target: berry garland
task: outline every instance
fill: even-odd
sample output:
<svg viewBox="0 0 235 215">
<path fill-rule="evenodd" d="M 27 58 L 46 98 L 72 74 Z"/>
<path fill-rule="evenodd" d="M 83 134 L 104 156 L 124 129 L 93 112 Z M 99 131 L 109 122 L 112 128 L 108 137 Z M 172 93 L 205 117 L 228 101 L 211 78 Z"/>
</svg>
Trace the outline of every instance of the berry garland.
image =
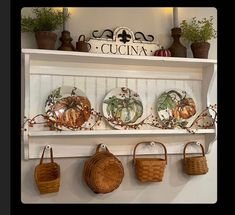
<svg viewBox="0 0 235 215">
<path fill-rule="evenodd" d="M 169 117 L 168 121 L 163 124 L 158 118 L 151 114 L 144 119 L 138 123 L 132 124 L 124 124 L 120 119 L 116 118 L 108 118 L 104 116 L 99 112 L 95 111 L 92 107 L 91 111 L 91 115 L 90 119 L 94 122 L 87 122 L 80 126 L 74 127 L 65 127 L 72 131 L 81 130 L 94 130 L 95 126 L 99 126 L 101 121 L 104 119 L 109 122 L 110 122 L 116 127 L 120 127 L 124 129 L 140 129 L 142 125 L 147 125 L 153 127 L 163 129 L 173 129 L 176 127 L 180 127 L 181 129 L 185 129 L 190 133 L 195 133 L 199 129 L 207 129 L 212 128 L 217 121 L 217 104 L 213 105 L 210 105 L 203 110 L 191 124 L 190 126 L 185 126 L 178 124 L 173 117 Z M 48 127 L 52 130 L 60 131 L 64 130 L 60 127 L 65 126 L 60 123 L 52 120 L 46 115 L 42 114 L 38 114 L 31 119 L 25 117 L 24 126 L 28 121 L 28 127 L 32 127 L 36 124 L 44 124 L 44 126 Z M 42 117 L 44 121 L 39 121 L 39 117 Z M 214 113 L 213 116 L 210 113 L 210 109 Z"/>
</svg>

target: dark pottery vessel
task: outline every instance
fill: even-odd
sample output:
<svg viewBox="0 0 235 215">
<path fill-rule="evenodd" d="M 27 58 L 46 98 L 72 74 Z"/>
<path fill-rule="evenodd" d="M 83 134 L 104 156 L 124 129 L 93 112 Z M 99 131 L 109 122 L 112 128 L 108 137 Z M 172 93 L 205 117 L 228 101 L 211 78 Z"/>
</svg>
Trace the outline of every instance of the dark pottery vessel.
<svg viewBox="0 0 235 215">
<path fill-rule="evenodd" d="M 75 51 L 75 49 L 73 45 L 72 44 L 72 40 L 73 40 L 70 35 L 70 32 L 68 31 L 63 31 L 59 40 L 60 40 L 62 44 L 61 45 L 58 49 L 58 50 L 69 51 Z"/>
<path fill-rule="evenodd" d="M 82 52 L 89 52 L 91 48 L 91 45 L 85 41 L 85 35 L 80 35 L 78 39 L 78 42 L 76 42 L 76 50 Z"/>
<path fill-rule="evenodd" d="M 172 29 L 171 30 L 172 36 L 174 40 L 170 48 L 169 49 L 171 53 L 171 56 L 174 57 L 185 57 L 186 59 L 187 55 L 187 51 L 186 47 L 181 44 L 180 39 L 182 32 L 181 33 L 181 28 L 174 28 Z"/>
</svg>

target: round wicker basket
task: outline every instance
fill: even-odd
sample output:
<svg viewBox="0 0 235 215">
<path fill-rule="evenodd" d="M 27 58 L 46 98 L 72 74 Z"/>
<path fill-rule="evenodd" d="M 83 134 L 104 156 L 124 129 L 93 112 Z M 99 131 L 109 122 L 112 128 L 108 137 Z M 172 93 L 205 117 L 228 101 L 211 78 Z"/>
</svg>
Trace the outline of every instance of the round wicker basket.
<svg viewBox="0 0 235 215">
<path fill-rule="evenodd" d="M 93 156 L 88 159 L 85 163 L 83 171 L 83 176 L 86 183 L 94 193 L 108 193 L 113 191 L 119 187 L 123 179 L 124 175 L 124 170 L 122 164 L 113 154 L 109 152 L 108 148 L 106 147 L 106 151 L 99 151 L 101 147 L 101 143 L 97 147 L 96 152 Z"/>
</svg>

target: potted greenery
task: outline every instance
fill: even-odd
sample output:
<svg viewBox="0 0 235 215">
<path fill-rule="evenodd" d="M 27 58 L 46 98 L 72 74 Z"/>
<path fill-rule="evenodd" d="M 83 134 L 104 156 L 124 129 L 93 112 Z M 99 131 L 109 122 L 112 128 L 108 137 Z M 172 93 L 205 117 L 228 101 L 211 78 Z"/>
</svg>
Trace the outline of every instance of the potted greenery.
<svg viewBox="0 0 235 215">
<path fill-rule="evenodd" d="M 182 31 L 182 37 L 192 43 L 191 46 L 192 51 L 195 58 L 208 58 L 209 49 L 210 47 L 210 43 L 208 43 L 208 41 L 217 36 L 215 29 L 213 27 L 213 17 L 212 15 L 209 19 L 205 18 L 201 20 L 197 20 L 195 16 L 191 22 L 184 20 L 181 22 L 180 27 Z"/>
<path fill-rule="evenodd" d="M 33 11 L 34 17 L 24 16 L 21 19 L 21 31 L 24 32 L 31 32 L 35 33 L 35 35 L 37 43 L 39 49 L 55 49 L 55 43 L 57 38 L 57 34 L 54 31 L 64 24 L 64 22 L 68 19 L 70 15 L 69 13 L 65 15 L 62 11 L 56 10 L 54 10 L 51 8 L 44 7 L 46 8 L 33 8 Z"/>
</svg>

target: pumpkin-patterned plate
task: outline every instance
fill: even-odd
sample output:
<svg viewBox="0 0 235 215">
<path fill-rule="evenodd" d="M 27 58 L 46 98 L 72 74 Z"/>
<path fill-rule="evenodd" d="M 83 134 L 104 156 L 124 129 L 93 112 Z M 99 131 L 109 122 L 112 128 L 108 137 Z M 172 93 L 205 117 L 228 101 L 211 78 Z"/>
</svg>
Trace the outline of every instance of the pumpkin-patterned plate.
<svg viewBox="0 0 235 215">
<path fill-rule="evenodd" d="M 75 87 L 67 86 L 63 86 L 57 88 L 51 92 L 46 101 L 45 105 L 45 109 L 46 113 L 51 121 L 55 123 L 51 125 L 62 130 L 76 130 L 80 128 L 89 118 L 91 113 L 91 107 L 90 102 L 86 96 L 84 92 Z"/>
<path fill-rule="evenodd" d="M 190 124 L 194 119 L 196 115 L 196 106 L 195 102 L 192 97 L 189 96 L 186 91 L 175 89 L 171 89 L 161 94 L 157 100 L 157 110 L 158 116 L 161 121 L 166 128 L 183 128 Z"/>
<path fill-rule="evenodd" d="M 132 90 L 126 87 L 121 87 L 119 88 L 115 88 L 110 91 L 105 97 L 103 103 L 103 114 L 111 126 L 118 129 L 122 129 L 126 128 L 126 125 L 132 125 L 138 122 L 140 119 L 143 113 L 143 107 L 142 102 L 138 94 Z"/>
</svg>

